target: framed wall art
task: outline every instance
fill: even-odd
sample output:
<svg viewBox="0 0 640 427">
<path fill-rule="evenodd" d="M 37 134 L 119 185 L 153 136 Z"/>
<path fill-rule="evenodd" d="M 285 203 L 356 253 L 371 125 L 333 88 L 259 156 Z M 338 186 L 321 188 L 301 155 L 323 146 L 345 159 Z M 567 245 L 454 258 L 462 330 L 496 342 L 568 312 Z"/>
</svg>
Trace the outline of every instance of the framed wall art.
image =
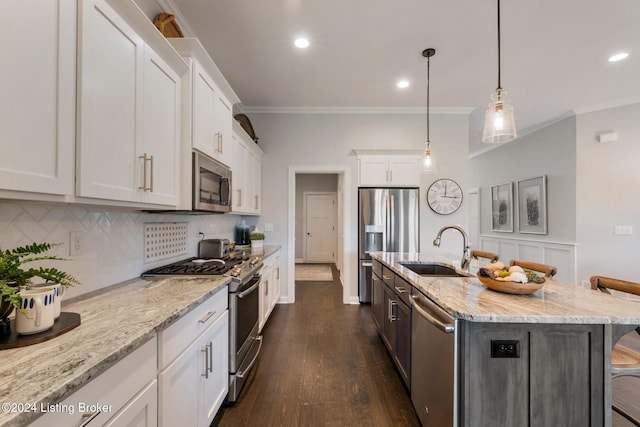
<svg viewBox="0 0 640 427">
<path fill-rule="evenodd" d="M 491 187 L 491 201 L 492 223 L 492 230 L 499 232 L 513 232 L 513 184 L 509 182 L 506 183 L 495 185 Z"/>
<path fill-rule="evenodd" d="M 543 234 L 547 234 L 547 209 L 546 186 L 546 175 L 543 176 L 517 181 L 518 219 L 518 230 L 520 233 Z"/>
</svg>

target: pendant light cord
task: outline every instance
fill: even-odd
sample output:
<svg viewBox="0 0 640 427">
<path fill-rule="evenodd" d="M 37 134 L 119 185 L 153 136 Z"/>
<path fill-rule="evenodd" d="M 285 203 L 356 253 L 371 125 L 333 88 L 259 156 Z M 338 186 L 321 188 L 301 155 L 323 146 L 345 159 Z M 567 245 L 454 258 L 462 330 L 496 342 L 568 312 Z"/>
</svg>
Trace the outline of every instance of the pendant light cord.
<svg viewBox="0 0 640 427">
<path fill-rule="evenodd" d="M 430 134 L 429 118 L 430 102 L 429 104 L 430 96 L 430 57 L 427 57 L 427 142 L 430 142 Z"/>
<path fill-rule="evenodd" d="M 501 28 L 500 21 L 500 0 L 497 0 L 497 22 L 498 28 L 497 26 L 498 32 L 497 30 L 498 46 L 498 85 L 497 89 L 499 90 L 503 89 L 501 87 L 501 37 L 500 26 Z"/>
</svg>

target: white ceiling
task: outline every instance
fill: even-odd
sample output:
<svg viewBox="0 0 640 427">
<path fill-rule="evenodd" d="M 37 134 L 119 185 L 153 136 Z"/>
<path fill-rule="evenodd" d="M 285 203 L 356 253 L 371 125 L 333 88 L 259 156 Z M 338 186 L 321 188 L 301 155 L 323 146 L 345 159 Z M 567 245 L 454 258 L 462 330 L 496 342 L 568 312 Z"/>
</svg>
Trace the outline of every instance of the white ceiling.
<svg viewBox="0 0 640 427">
<path fill-rule="evenodd" d="M 431 61 L 430 102 L 433 114 L 450 108 L 473 108 L 470 118 L 470 153 L 485 147 L 480 141 L 484 111 L 497 84 L 497 4 L 495 0 L 261 0 L 172 0 L 179 9 L 178 20 L 186 34 L 198 37 L 245 106 L 270 109 L 307 108 L 415 109 L 426 107 L 426 59 L 421 56 L 422 49 L 433 47 L 438 51 Z M 502 47 L 502 87 L 508 92 L 514 106 L 516 123 L 520 134 L 570 113 L 640 101 L 640 0 L 503 0 L 501 5 Z M 293 47 L 293 39 L 302 34 L 310 39 L 311 46 L 304 51 Z M 631 56 L 619 63 L 608 63 L 608 56 L 624 50 Z M 394 85 L 402 77 L 412 82 L 408 89 L 400 90 Z"/>
</svg>

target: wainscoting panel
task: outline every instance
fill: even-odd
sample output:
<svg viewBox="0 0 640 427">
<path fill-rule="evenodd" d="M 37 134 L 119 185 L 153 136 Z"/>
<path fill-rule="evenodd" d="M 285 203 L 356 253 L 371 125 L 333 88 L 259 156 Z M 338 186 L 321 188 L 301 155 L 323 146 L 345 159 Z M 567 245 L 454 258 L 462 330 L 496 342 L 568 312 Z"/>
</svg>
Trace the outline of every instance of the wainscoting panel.
<svg viewBox="0 0 640 427">
<path fill-rule="evenodd" d="M 500 260 L 506 264 L 513 259 L 519 259 L 542 263 L 554 266 L 559 270 L 555 278 L 562 281 L 570 283 L 576 283 L 577 272 L 576 253 L 576 243 L 553 242 L 538 240 L 521 239 L 491 235 L 480 235 L 479 249 L 500 254 Z"/>
</svg>

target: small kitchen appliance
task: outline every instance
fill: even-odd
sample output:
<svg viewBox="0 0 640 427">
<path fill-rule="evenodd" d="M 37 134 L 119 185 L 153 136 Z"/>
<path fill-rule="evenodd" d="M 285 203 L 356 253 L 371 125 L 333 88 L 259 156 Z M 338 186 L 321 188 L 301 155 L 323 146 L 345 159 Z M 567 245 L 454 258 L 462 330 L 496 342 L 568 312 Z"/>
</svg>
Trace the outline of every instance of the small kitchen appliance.
<svg viewBox="0 0 640 427">
<path fill-rule="evenodd" d="M 198 255 L 200 259 L 221 259 L 229 255 L 230 250 L 229 247 L 229 239 L 204 239 L 199 242 L 198 249 Z"/>
</svg>

